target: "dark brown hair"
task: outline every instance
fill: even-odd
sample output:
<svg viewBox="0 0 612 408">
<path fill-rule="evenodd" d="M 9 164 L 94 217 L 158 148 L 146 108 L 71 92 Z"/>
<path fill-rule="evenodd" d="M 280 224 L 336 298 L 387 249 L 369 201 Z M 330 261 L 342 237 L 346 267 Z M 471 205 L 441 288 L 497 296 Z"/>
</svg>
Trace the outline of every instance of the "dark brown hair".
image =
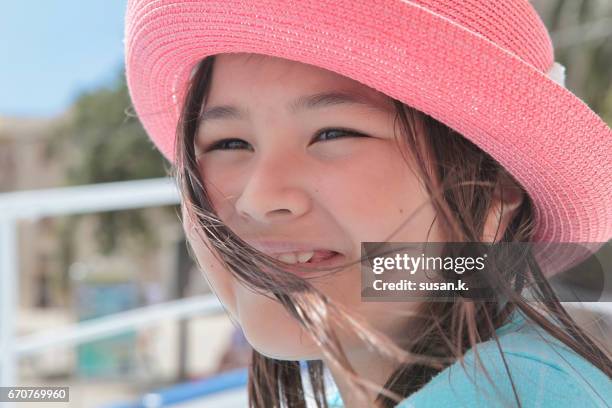
<svg viewBox="0 0 612 408">
<path fill-rule="evenodd" d="M 391 407 L 422 387 L 437 373 L 461 357 L 476 344 L 493 338 L 501 350 L 495 330 L 507 322 L 512 311 L 519 310 L 532 323 L 540 326 L 608 375 L 612 376 L 612 364 L 609 351 L 580 328 L 561 305 L 532 255 L 528 253 L 519 269 L 530 272 L 510 277 L 499 275 L 495 281 L 500 292 L 499 301 L 477 301 L 460 297 L 448 302 L 421 302 L 418 316 L 413 317 L 415 328 L 401 348 L 384 335 L 370 328 L 356 316 L 347 319 L 348 313 L 304 280 L 282 271 L 282 263 L 250 247 L 228 228 L 217 216 L 205 188 L 193 145 L 199 118 L 208 96 L 215 56 L 209 56 L 201 61 L 189 83 L 177 130 L 174 175 L 177 179 L 183 199 L 185 214 L 214 254 L 234 277 L 265 296 L 272 294 L 305 329 L 312 333 L 325 356 L 343 369 L 357 391 L 372 385 L 368 381 L 360 379 L 349 363 L 336 335 L 336 325 L 351 329 L 365 342 L 381 353 L 397 359 L 398 367 L 377 396 L 376 406 Z M 495 192 L 510 187 L 519 188 L 524 197 L 500 241 L 505 242 L 530 242 L 534 233 L 533 202 L 517 181 L 492 157 L 449 127 L 427 115 L 393 99 L 402 135 L 397 139 L 418 165 L 418 170 L 436 211 L 436 217 L 451 242 L 481 242 L 486 217 L 492 206 Z M 249 407 L 307 407 L 299 362 L 278 360 L 265 356 L 254 350 L 249 373 Z M 318 407 L 327 407 L 323 377 L 324 366 L 321 360 L 307 361 L 308 372 Z M 533 308 L 521 295 L 521 289 L 531 283 L 540 309 Z M 516 403 L 521 406 L 521 400 L 513 384 Z M 543 313 L 553 317 L 559 324 L 553 324 Z M 261 266 L 267 266 L 271 273 L 262 273 Z M 416 125 L 422 126 L 423 132 L 417 132 Z"/>
</svg>

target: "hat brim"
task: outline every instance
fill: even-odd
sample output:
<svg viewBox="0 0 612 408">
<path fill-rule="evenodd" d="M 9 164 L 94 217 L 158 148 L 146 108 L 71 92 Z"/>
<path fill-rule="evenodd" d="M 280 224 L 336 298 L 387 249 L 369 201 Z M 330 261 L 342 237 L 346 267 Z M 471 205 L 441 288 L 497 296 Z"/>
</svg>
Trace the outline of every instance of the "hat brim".
<svg viewBox="0 0 612 408">
<path fill-rule="evenodd" d="M 604 242 L 612 237 L 612 132 L 605 122 L 574 94 L 549 78 L 541 71 L 485 37 L 410 1 L 386 2 L 385 6 L 374 6 L 370 3 L 339 0 L 325 6 L 326 2 L 292 2 L 290 7 L 283 1 L 241 1 L 225 0 L 201 2 L 162 1 L 141 5 L 136 1 L 129 3 L 126 18 L 126 76 L 134 107 L 146 131 L 166 158 L 173 162 L 176 125 L 191 70 L 205 56 L 222 53 L 243 52 L 271 55 L 317 66 L 351 78 L 403 102 L 446 124 L 473 142 L 501 163 L 524 187 L 535 202 L 536 241 L 567 242 Z M 346 7 L 355 11 L 345 14 Z"/>
</svg>

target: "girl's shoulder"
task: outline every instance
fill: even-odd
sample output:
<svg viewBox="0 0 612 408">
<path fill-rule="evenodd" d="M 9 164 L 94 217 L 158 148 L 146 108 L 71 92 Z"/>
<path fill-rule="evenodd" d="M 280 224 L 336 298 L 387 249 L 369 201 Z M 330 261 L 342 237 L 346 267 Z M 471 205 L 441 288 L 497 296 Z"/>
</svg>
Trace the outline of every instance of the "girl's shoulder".
<svg viewBox="0 0 612 408">
<path fill-rule="evenodd" d="M 462 362 L 458 361 L 440 372 L 422 388 L 398 404 L 396 408 L 493 407 L 517 407 L 514 389 L 524 407 L 609 407 L 612 400 L 612 382 L 607 375 L 543 329 L 528 322 L 517 312 L 511 321 L 497 330 L 499 344 L 493 339 L 481 343 L 466 352 Z M 342 399 L 337 392 L 329 398 L 330 407 L 342 407 Z M 514 383 L 514 388 L 508 376 L 508 370 Z"/>
<path fill-rule="evenodd" d="M 497 330 L 499 344 L 493 339 L 481 343 L 466 353 L 462 362 L 458 361 L 439 373 L 421 389 L 396 406 L 400 408 L 443 407 L 508 407 L 517 406 L 514 389 L 524 407 L 609 407 L 612 400 L 612 382 L 608 376 L 566 345 L 549 334 L 542 328 L 526 321 L 523 316 L 518 314 L 511 322 Z M 514 388 L 508 374 L 508 370 L 514 384 Z M 480 367 L 486 368 L 486 374 Z"/>
</svg>

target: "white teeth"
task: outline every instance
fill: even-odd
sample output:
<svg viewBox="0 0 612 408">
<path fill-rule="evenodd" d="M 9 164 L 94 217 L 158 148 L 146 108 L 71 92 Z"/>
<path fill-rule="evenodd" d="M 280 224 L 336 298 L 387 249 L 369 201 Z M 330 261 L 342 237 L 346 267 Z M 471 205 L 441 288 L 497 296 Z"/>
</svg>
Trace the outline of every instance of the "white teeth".
<svg viewBox="0 0 612 408">
<path fill-rule="evenodd" d="M 295 254 L 293 253 L 286 253 L 278 255 L 277 254 L 277 259 L 283 262 L 288 263 L 294 264 L 297 263 L 297 258 Z"/>
<path fill-rule="evenodd" d="M 301 252 L 297 254 L 297 256 L 299 263 L 304 263 L 309 261 L 314 255 L 314 251 L 309 251 L 307 252 Z"/>
<path fill-rule="evenodd" d="M 300 263 L 305 263 L 309 261 L 314 255 L 314 251 L 305 251 L 303 252 L 289 253 L 285 253 L 277 255 L 276 258 L 281 261 L 287 263 L 293 264 Z"/>
</svg>

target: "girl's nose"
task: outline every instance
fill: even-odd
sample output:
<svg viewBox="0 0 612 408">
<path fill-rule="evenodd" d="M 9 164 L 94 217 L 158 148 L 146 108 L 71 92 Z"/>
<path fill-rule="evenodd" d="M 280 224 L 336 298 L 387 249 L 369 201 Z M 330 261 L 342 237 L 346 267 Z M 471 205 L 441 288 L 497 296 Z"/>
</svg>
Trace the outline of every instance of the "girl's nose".
<svg viewBox="0 0 612 408">
<path fill-rule="evenodd" d="M 303 163 L 297 159 L 278 154 L 274 157 L 270 156 L 266 158 L 260 157 L 254 165 L 253 170 L 249 175 L 241 193 L 235 203 L 236 210 L 240 216 L 263 224 L 281 222 L 287 222 L 304 214 L 311 208 L 311 201 L 308 186 L 308 178 L 303 176 Z"/>
</svg>

